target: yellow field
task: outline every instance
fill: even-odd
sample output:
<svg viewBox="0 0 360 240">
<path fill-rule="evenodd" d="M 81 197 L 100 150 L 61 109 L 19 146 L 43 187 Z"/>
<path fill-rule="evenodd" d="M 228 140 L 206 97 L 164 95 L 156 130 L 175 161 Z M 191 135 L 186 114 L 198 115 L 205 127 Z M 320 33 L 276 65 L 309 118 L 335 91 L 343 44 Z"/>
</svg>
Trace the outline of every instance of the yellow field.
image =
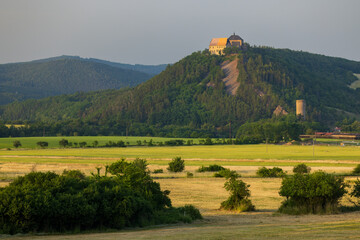
<svg viewBox="0 0 360 240">
<path fill-rule="evenodd" d="M 0 151 L 0 186 L 5 186 L 15 177 L 34 171 L 52 171 L 60 173 L 65 169 L 79 169 L 87 174 L 94 172 L 95 168 L 115 161 L 122 157 L 132 158 L 141 157 L 148 159 L 150 170 L 162 168 L 164 173 L 153 175 L 160 184 L 162 189 L 171 191 L 170 197 L 174 206 L 181 206 L 185 204 L 192 204 L 199 208 L 205 219 L 191 224 L 181 224 L 158 226 L 142 229 L 130 229 L 106 233 L 95 233 L 68 235 L 56 235 L 0 236 L 5 238 L 16 239 L 152 239 L 303 239 L 323 239 L 358 238 L 360 234 L 360 212 L 331 215 L 320 215 L 290 216 L 277 214 L 276 211 L 283 199 L 278 194 L 282 179 L 274 179 L 254 178 L 255 173 L 259 166 L 281 166 L 286 172 L 291 173 L 293 165 L 303 162 L 311 166 L 313 171 L 319 170 L 338 173 L 349 173 L 360 160 L 360 147 L 337 147 L 315 146 L 315 154 L 318 158 L 312 160 L 313 146 L 260 145 L 234 146 L 218 146 L 161 147 L 100 148 L 96 149 L 52 149 Z M 236 214 L 231 212 L 219 210 L 220 204 L 228 197 L 228 193 L 223 189 L 224 179 L 212 177 L 213 173 L 197 173 L 196 170 L 200 165 L 219 164 L 241 173 L 243 181 L 250 185 L 251 199 L 257 210 L 256 212 Z M 182 156 L 185 160 L 186 167 L 183 173 L 171 173 L 166 170 L 168 161 L 175 156 Z M 186 171 L 194 173 L 194 178 L 186 178 Z M 345 197 L 342 204 L 348 205 L 349 201 Z M 347 181 L 353 181 L 357 178 L 346 178 Z"/>
</svg>

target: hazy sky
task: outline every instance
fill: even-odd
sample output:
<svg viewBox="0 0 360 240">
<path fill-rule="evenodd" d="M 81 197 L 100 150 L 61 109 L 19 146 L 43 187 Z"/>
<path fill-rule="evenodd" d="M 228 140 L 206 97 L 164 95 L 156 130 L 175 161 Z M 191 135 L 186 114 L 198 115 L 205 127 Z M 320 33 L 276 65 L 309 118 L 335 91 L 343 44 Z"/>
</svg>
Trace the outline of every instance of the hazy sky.
<svg viewBox="0 0 360 240">
<path fill-rule="evenodd" d="M 73 55 L 98 58 L 117 62 L 147 64 L 174 63 L 190 53 L 207 48 L 212 37 L 228 37 L 234 32 L 251 45 L 260 45 L 306 51 L 360 61 L 360 0 L 213 0 L 58 0 L 0 0 L 0 63 L 25 61 L 62 55 Z"/>
</svg>

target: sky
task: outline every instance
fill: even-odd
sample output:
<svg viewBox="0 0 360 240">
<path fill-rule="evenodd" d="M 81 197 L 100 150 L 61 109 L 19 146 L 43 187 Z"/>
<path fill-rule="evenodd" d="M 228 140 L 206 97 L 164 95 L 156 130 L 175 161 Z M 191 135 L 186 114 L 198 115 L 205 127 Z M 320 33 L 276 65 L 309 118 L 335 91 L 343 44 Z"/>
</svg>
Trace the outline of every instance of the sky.
<svg viewBox="0 0 360 240">
<path fill-rule="evenodd" d="M 97 58 L 117 62 L 135 64 L 166 64 L 176 62 L 195 51 L 205 50 L 213 37 L 228 37 L 235 32 L 251 45 L 286 48 L 339 57 L 360 61 L 360 0 L 354 0 L 215 0 L 71 0 L 0 0 L 0 63 L 21 62 L 63 55 L 70 55 L 88 58 Z"/>
</svg>

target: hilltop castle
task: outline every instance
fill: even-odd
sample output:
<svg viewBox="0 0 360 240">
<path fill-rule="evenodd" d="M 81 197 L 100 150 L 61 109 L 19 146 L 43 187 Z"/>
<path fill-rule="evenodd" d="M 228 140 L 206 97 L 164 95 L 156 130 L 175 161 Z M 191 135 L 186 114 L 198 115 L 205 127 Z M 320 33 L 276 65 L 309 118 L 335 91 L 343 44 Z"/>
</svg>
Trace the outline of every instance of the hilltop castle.
<svg viewBox="0 0 360 240">
<path fill-rule="evenodd" d="M 227 47 L 235 47 L 242 48 L 244 42 L 242 38 L 234 33 L 233 35 L 232 35 L 228 38 L 213 38 L 210 43 L 209 47 L 209 51 L 213 54 L 219 55 L 222 54 L 223 49 L 224 49 Z"/>
</svg>

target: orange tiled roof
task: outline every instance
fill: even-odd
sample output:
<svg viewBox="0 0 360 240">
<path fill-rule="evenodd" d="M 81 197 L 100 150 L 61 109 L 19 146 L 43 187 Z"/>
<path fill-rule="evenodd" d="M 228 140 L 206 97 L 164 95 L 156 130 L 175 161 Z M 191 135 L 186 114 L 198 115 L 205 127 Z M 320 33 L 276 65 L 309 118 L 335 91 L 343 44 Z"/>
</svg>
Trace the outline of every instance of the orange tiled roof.
<svg viewBox="0 0 360 240">
<path fill-rule="evenodd" d="M 227 43 L 227 38 L 213 38 L 210 43 L 210 46 L 223 46 L 225 47 Z"/>
</svg>

